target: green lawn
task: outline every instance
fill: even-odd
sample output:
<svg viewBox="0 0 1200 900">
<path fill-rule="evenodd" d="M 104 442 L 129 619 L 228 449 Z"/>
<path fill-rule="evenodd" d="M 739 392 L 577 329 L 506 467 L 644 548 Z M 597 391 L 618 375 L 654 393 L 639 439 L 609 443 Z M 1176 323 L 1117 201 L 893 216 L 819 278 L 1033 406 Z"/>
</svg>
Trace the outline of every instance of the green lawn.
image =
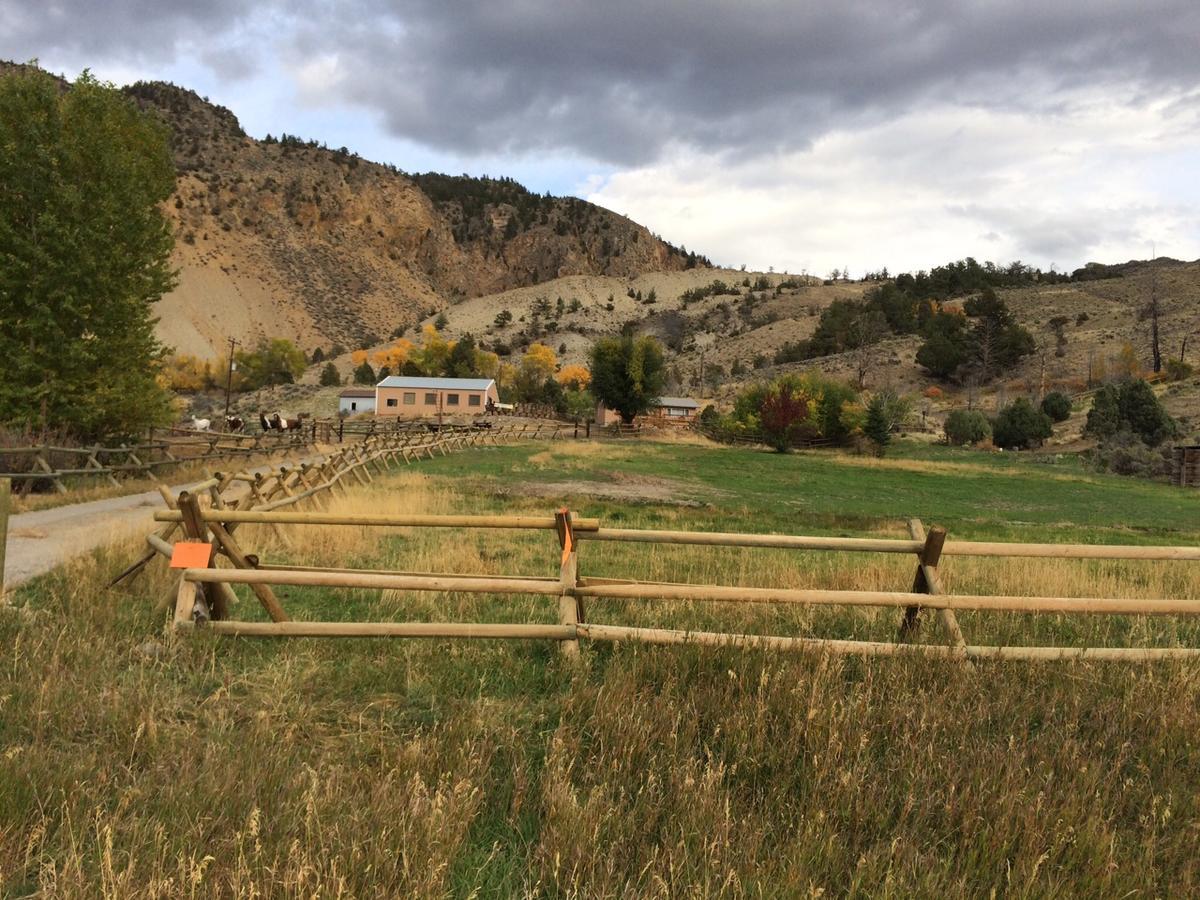
<svg viewBox="0 0 1200 900">
<path fill-rule="evenodd" d="M 875 528 L 916 516 L 964 538 L 1132 543 L 1191 543 L 1200 532 L 1200 493 L 1153 482 L 1084 471 L 1072 456 L 1057 464 L 1014 453 L 994 454 L 923 444 L 901 444 L 878 464 L 830 450 L 783 455 L 751 449 L 714 449 L 695 445 L 640 442 L 604 445 L 594 459 L 566 457 L 563 468 L 533 464 L 529 447 L 510 447 L 433 459 L 421 470 L 471 485 L 492 508 L 499 508 L 493 493 L 504 489 L 506 499 L 520 496 L 519 484 L 570 480 L 608 482 L 627 474 L 670 480 L 710 508 L 697 510 L 696 519 L 737 531 L 852 534 L 857 528 Z M 626 517 L 629 512 L 612 504 L 588 503 L 582 488 L 563 499 L 576 499 L 583 514 Z M 905 468 L 905 463 L 929 465 L 928 472 Z"/>
<path fill-rule="evenodd" d="M 874 659 L 707 648 L 587 644 L 574 664 L 547 643 L 421 640 L 251 640 L 194 636 L 147 657 L 142 645 L 162 639 L 170 574 L 157 565 L 124 591 L 102 587 L 137 548 L 97 554 L 19 589 L 0 626 L 0 896 L 804 897 L 1191 896 L 1200 891 L 1200 665 L 982 663 L 972 673 L 944 660 Z M 633 442 L 496 448 L 436 458 L 354 491 L 347 509 L 540 512 L 565 505 L 610 524 L 827 534 L 897 534 L 912 514 L 964 537 L 1195 544 L 1200 536 L 1200 494 L 1018 458 L 903 445 L 881 463 L 823 452 L 788 456 L 686 445 Z M 451 571 L 555 573 L 557 549 L 552 533 L 315 530 L 299 531 L 290 550 L 260 544 L 265 532 L 238 532 L 270 560 Z M 905 557 L 583 544 L 584 573 L 730 583 L 908 587 L 914 562 Z M 1051 578 L 1065 591 L 1200 596 L 1200 564 L 951 560 L 944 576 L 966 591 L 1028 593 Z M 592 621 L 885 639 L 894 634 L 898 612 L 629 602 L 592 604 Z M 280 588 L 283 603 L 296 618 L 553 622 L 553 599 Z M 988 615 L 960 617 L 973 641 L 1198 645 L 1196 626 L 1174 618 Z M 236 617 L 262 617 L 245 590 Z"/>
</svg>

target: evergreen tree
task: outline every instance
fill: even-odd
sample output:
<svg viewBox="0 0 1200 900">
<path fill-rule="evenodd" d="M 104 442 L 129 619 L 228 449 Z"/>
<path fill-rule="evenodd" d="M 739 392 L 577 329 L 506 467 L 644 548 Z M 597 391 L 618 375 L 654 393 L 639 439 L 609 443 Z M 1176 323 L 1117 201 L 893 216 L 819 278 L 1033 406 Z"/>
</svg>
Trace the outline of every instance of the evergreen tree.
<svg viewBox="0 0 1200 900">
<path fill-rule="evenodd" d="M 368 362 L 364 360 L 362 364 L 354 370 L 353 376 L 355 384 L 366 385 L 375 385 L 378 380 L 375 372 Z"/>
<path fill-rule="evenodd" d="M 321 386 L 341 386 L 341 377 L 335 365 L 329 361 L 323 369 L 321 373 L 319 382 Z"/>
<path fill-rule="evenodd" d="M 458 341 L 450 352 L 446 366 L 449 377 L 466 378 L 474 377 L 478 375 L 476 367 L 476 342 L 471 334 L 467 334 Z"/>
<path fill-rule="evenodd" d="M 160 206 L 174 191 L 175 173 L 167 144 L 168 130 L 115 89 L 83 73 L 66 92 L 46 73 L 30 72 L 0 76 L 0 354 L 5 371 L 0 381 L 0 421 L 46 428 L 65 428 L 84 438 L 129 436 L 170 419 L 169 397 L 155 380 L 164 352 L 155 337 L 151 306 L 174 285 L 169 259 L 174 237 Z"/>
<path fill-rule="evenodd" d="M 866 421 L 863 427 L 864 434 L 875 444 L 881 456 L 891 439 L 891 423 L 886 406 L 887 402 L 885 396 L 881 393 L 872 397 L 867 409 Z"/>
</svg>

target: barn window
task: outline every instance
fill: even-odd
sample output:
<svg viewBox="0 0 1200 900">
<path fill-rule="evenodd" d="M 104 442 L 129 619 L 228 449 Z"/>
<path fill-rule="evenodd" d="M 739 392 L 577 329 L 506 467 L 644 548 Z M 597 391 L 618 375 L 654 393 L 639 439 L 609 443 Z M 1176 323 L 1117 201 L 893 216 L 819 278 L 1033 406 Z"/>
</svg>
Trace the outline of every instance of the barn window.
<svg viewBox="0 0 1200 900">
<path fill-rule="evenodd" d="M 414 405 L 416 401 L 416 396 L 415 392 L 405 392 L 403 396 L 403 401 L 405 405 Z"/>
<path fill-rule="evenodd" d="M 350 407 L 351 411 L 355 411 L 357 408 L 357 404 L 353 400 L 350 404 Z"/>
<path fill-rule="evenodd" d="M 429 392 L 425 394 L 424 404 L 428 406 L 437 406 L 437 398 L 436 393 Z"/>
<path fill-rule="evenodd" d="M 481 399 L 480 395 L 474 394 L 470 394 L 468 397 L 468 405 L 472 407 L 477 407 L 481 406 Z"/>
<path fill-rule="evenodd" d="M 386 405 L 389 407 L 395 407 L 399 404 L 396 398 L 387 398 Z"/>
<path fill-rule="evenodd" d="M 446 394 L 446 401 L 447 405 L 451 406 L 455 406 L 459 405 L 459 395 L 456 393 Z"/>
</svg>

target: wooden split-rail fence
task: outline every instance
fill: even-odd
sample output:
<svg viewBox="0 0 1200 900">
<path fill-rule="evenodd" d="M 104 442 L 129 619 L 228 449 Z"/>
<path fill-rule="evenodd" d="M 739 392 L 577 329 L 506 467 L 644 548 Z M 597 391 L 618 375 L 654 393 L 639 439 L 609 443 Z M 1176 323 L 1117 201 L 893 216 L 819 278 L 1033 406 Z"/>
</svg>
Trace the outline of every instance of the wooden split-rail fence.
<svg viewBox="0 0 1200 900">
<path fill-rule="evenodd" d="M 0 472 L 0 478 L 7 478 L 29 490 L 40 482 L 49 483 L 58 493 L 69 493 L 68 484 L 81 479 L 98 478 L 115 486 L 120 486 L 119 477 L 145 477 L 157 480 L 157 472 L 177 466 L 294 450 L 311 445 L 311 435 L 277 433 L 239 434 L 172 429 L 164 438 L 131 445 L 68 447 L 45 444 L 27 447 L 0 448 L 0 459 L 15 471 Z"/>
<path fill-rule="evenodd" d="M 319 503 L 326 492 L 347 491 L 347 485 L 371 484 L 374 475 L 398 465 L 473 447 L 495 446 L 527 440 L 552 440 L 562 437 L 567 430 L 551 423 L 500 426 L 490 429 L 461 428 L 430 433 L 413 430 L 373 436 L 314 458 L 253 471 L 243 470 L 228 474 L 214 473 L 174 498 L 164 486 L 158 490 L 170 510 L 197 509 L 204 503 L 229 515 L 250 512 L 282 514 L 277 511 L 307 501 Z M 147 552 L 112 580 L 112 586 L 134 576 L 158 555 L 171 558 L 174 546 L 169 539 L 180 529 L 179 520 L 146 536 Z M 230 536 L 237 525 L 224 529 L 200 528 L 194 520 L 181 530 L 184 539 Z M 276 524 L 271 530 L 287 545 L 287 537 Z"/>
<path fill-rule="evenodd" d="M 951 541 L 942 527 L 926 529 L 918 519 L 908 522 L 909 539 L 833 537 L 612 528 L 593 518 L 581 518 L 566 509 L 542 516 L 472 515 L 337 515 L 321 509 L 283 511 L 279 507 L 317 498 L 318 491 L 343 481 L 357 467 L 386 464 L 388 449 L 371 448 L 353 464 L 335 463 L 315 474 L 320 482 L 276 501 L 265 495 L 241 507 L 219 502 L 219 485 L 210 508 L 202 508 L 189 493 L 154 515 L 165 529 L 149 539 L 152 552 L 171 557 L 170 532 L 181 529 L 189 542 L 212 542 L 207 564 L 183 569 L 173 592 L 173 627 L 180 632 L 206 631 L 218 635 L 318 637 L 416 637 L 545 639 L 560 642 L 565 654 L 578 654 L 580 640 L 732 646 L 878 656 L 915 655 L 950 658 L 968 667 L 977 659 L 1061 660 L 1082 659 L 1141 661 L 1200 656 L 1200 647 L 1145 648 L 975 645 L 968 643 L 955 614 L 961 610 L 1103 615 L 1200 615 L 1200 600 L 956 594 L 944 590 L 938 568 L 947 557 L 1049 558 L 1083 560 L 1151 560 L 1200 562 L 1200 547 Z M 307 526 L 349 526 L 546 531 L 556 535 L 557 577 L 414 572 L 274 564 L 244 550 L 234 538 L 235 529 L 246 524 L 266 525 L 278 531 Z M 580 574 L 580 548 L 592 541 L 671 545 L 902 554 L 915 559 L 912 587 L 898 591 L 803 589 L 641 581 L 630 578 L 598 578 Z M 900 613 L 895 641 L 873 641 L 758 635 L 631 626 L 592 619 L 605 600 L 622 600 L 891 607 Z M 291 618 L 273 588 L 289 586 L 541 596 L 553 601 L 558 620 L 546 623 L 297 621 Z M 234 585 L 249 585 L 271 621 L 239 621 L 228 618 Z M 945 643 L 914 642 L 925 609 L 936 615 Z M 229 567 L 217 567 L 218 556 Z"/>
</svg>

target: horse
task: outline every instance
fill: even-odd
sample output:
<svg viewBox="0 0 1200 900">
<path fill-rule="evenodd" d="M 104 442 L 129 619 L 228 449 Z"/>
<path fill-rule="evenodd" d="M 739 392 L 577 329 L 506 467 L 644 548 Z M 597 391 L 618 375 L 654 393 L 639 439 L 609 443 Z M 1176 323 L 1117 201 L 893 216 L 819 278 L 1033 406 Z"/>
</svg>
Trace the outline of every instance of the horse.
<svg viewBox="0 0 1200 900">
<path fill-rule="evenodd" d="M 200 431 L 210 431 L 211 420 L 207 418 L 199 418 L 193 417 L 191 423 L 193 430 Z"/>
<path fill-rule="evenodd" d="M 272 430 L 273 426 L 271 421 L 264 412 L 260 412 L 259 419 L 260 425 L 263 432 L 267 432 Z"/>
<path fill-rule="evenodd" d="M 303 420 L 310 415 L 307 413 L 302 413 L 293 418 L 284 418 L 277 412 L 271 417 L 270 422 L 272 428 L 282 431 L 296 431 L 303 427 Z"/>
<path fill-rule="evenodd" d="M 238 433 L 244 430 L 245 422 L 240 416 L 225 416 L 225 426 L 227 431 L 233 433 Z"/>
</svg>

